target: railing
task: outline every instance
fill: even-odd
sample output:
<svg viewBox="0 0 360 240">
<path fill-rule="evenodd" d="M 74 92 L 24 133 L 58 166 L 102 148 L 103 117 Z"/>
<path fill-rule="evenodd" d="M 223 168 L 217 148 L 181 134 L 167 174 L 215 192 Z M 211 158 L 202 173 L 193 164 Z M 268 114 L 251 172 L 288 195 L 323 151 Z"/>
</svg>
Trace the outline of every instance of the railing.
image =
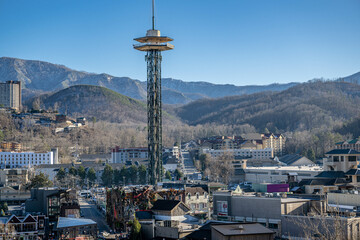
<svg viewBox="0 0 360 240">
<path fill-rule="evenodd" d="M 172 44 L 168 43 L 163 43 L 151 42 L 147 42 L 149 43 L 133 44 L 134 48 L 145 46 L 162 46 L 175 47 Z"/>
</svg>

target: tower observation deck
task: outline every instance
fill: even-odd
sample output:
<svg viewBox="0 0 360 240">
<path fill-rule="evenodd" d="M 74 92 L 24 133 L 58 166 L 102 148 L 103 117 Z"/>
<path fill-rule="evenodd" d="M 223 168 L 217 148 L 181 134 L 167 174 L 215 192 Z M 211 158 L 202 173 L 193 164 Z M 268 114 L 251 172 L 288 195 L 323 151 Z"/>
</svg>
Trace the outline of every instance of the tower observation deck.
<svg viewBox="0 0 360 240">
<path fill-rule="evenodd" d="M 155 30 L 154 4 L 154 0 L 152 0 L 152 7 L 153 12 L 152 21 L 152 29 L 147 31 L 146 37 L 135 38 L 134 40 L 140 43 L 133 45 L 134 49 L 141 51 L 145 51 L 146 53 L 145 59 L 147 63 L 147 103 L 148 147 L 148 154 L 149 164 L 148 171 L 149 183 L 155 185 L 158 181 L 162 181 L 163 172 L 162 159 L 162 110 L 161 87 L 161 59 L 162 61 L 161 51 L 171 50 L 175 47 L 168 42 L 172 41 L 174 39 L 161 35 L 159 30 Z"/>
</svg>

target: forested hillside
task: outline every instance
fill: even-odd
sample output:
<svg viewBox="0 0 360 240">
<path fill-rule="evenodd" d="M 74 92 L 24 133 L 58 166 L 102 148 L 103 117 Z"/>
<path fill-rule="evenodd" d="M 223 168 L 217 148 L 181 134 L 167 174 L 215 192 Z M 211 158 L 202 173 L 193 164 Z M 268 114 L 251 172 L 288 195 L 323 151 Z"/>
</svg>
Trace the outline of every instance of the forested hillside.
<svg viewBox="0 0 360 240">
<path fill-rule="evenodd" d="M 239 96 L 228 97 L 217 99 L 209 99 L 199 100 L 178 108 L 176 111 L 177 115 L 184 121 L 192 125 L 208 123 L 227 124 L 231 125 L 242 124 L 249 124 L 255 126 L 260 132 L 266 128 L 272 131 L 298 131 L 332 126 L 337 122 L 347 121 L 353 118 L 360 116 L 360 85 L 343 82 L 327 82 L 317 81 L 298 85 L 284 91 L 276 93 L 268 92 Z"/>
<path fill-rule="evenodd" d="M 57 92 L 53 94 L 46 94 L 31 99 L 26 104 L 29 109 L 33 108 L 38 109 L 50 109 L 59 111 L 61 113 L 65 113 L 71 116 L 76 116 L 95 117 L 99 120 L 102 120 L 110 122 L 125 123 L 129 123 L 134 124 L 147 122 L 146 104 L 138 100 L 133 99 L 103 87 L 87 85 L 76 85 Z M 164 120 L 175 119 L 165 112 L 164 115 Z"/>
</svg>

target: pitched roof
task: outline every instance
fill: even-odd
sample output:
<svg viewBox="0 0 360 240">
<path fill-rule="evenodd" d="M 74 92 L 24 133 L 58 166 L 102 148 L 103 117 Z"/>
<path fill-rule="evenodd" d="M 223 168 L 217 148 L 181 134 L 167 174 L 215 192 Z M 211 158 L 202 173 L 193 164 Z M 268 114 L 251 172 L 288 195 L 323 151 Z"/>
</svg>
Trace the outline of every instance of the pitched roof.
<svg viewBox="0 0 360 240">
<path fill-rule="evenodd" d="M 294 163 L 300 159 L 304 157 L 298 154 L 289 154 L 284 156 L 283 156 L 279 158 L 279 162 L 280 161 L 286 164 L 286 165 L 290 165 Z"/>
<path fill-rule="evenodd" d="M 97 224 L 97 223 L 90 219 L 79 218 L 75 218 L 59 217 L 58 222 L 57 228 L 63 228 L 72 227 L 81 226 Z"/>
<path fill-rule="evenodd" d="M 352 149 L 334 149 L 324 154 L 329 155 L 345 154 L 360 154 L 360 152 L 356 151 Z"/>
<path fill-rule="evenodd" d="M 344 178 L 346 177 L 344 172 L 342 171 L 324 171 L 315 176 L 317 178 Z"/>
<path fill-rule="evenodd" d="M 181 201 L 175 200 L 157 200 L 154 204 L 151 210 L 159 210 L 170 211 L 176 207 L 180 202 Z"/>
<path fill-rule="evenodd" d="M 344 174 L 346 175 L 360 175 L 360 169 L 358 168 L 354 169 L 351 169 Z"/>
<path fill-rule="evenodd" d="M 152 213 L 151 211 L 137 211 L 136 210 L 135 215 L 138 220 L 148 219 L 152 219 L 153 214 Z"/>
<path fill-rule="evenodd" d="M 321 179 L 304 179 L 300 181 L 299 186 L 311 185 L 315 185 L 332 186 L 338 184 L 344 184 L 348 182 L 344 179 L 340 178 L 335 178 L 331 179 L 327 178 L 328 179 L 324 178 L 323 179 L 319 178 Z"/>
<path fill-rule="evenodd" d="M 187 194 L 194 195 L 197 193 L 200 193 L 198 194 L 202 195 L 207 192 L 206 189 L 205 189 L 202 187 L 187 187 L 186 186 L 185 191 L 186 196 Z"/>
<path fill-rule="evenodd" d="M 260 140 L 262 139 L 261 134 L 257 133 L 250 133 L 246 134 L 242 134 L 241 137 L 247 140 Z"/>
</svg>

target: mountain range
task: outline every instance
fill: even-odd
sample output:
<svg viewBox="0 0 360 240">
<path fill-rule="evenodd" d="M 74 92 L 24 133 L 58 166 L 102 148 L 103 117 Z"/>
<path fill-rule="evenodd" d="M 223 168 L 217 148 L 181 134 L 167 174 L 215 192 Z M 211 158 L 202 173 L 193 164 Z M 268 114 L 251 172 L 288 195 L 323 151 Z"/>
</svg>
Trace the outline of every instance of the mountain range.
<svg viewBox="0 0 360 240">
<path fill-rule="evenodd" d="M 168 104 L 164 106 L 164 124 L 171 123 L 184 122 L 190 125 L 205 124 L 214 124 L 235 125 L 248 124 L 255 127 L 258 131 L 262 131 L 266 128 L 271 131 L 276 132 L 309 130 L 315 128 L 319 128 L 346 125 L 346 132 L 352 126 L 357 125 L 360 114 L 360 72 L 347 77 L 341 78 L 333 81 L 313 80 L 303 83 L 274 84 L 263 86 L 239 86 L 201 82 L 186 82 L 169 78 L 162 79 L 163 101 Z M 28 99 L 24 104 L 31 108 L 36 102 L 40 102 L 43 108 L 57 108 L 60 112 L 72 115 L 90 117 L 94 116 L 98 119 L 123 123 L 146 123 L 146 82 L 124 77 L 116 77 L 106 74 L 98 74 L 75 71 L 64 66 L 38 61 L 33 61 L 2 57 L 0 61 L 0 81 L 13 80 L 22 81 L 24 87 L 23 92 L 24 98 Z"/>
<path fill-rule="evenodd" d="M 332 126 L 337 122 L 345 122 L 360 116 L 360 85 L 352 83 L 331 81 L 315 81 L 299 84 L 286 90 L 279 92 L 264 92 L 247 95 L 226 97 L 218 99 L 202 99 L 177 108 L 175 111 L 177 116 L 187 123 L 193 125 L 209 123 L 232 125 L 249 124 L 262 131 L 265 127 L 272 131 L 283 131 L 306 130 L 317 128 Z"/>
<path fill-rule="evenodd" d="M 62 65 L 54 64 L 42 61 L 17 59 L 17 58 L 2 57 L 0 60 L 0 81 L 14 80 L 22 82 L 24 100 L 42 93 L 58 91 L 74 85 L 91 85 L 105 87 L 119 93 L 135 99 L 142 100 L 146 100 L 146 82 L 141 81 L 127 77 L 116 77 L 105 73 L 97 74 L 74 70 Z M 265 85 L 237 86 L 229 84 L 214 84 L 206 82 L 187 82 L 170 78 L 162 78 L 162 95 L 164 104 L 183 104 L 191 102 L 195 100 L 207 98 L 216 98 L 237 95 L 248 94 L 265 91 L 282 91 L 298 84 L 299 83 L 275 84 Z"/>
</svg>

